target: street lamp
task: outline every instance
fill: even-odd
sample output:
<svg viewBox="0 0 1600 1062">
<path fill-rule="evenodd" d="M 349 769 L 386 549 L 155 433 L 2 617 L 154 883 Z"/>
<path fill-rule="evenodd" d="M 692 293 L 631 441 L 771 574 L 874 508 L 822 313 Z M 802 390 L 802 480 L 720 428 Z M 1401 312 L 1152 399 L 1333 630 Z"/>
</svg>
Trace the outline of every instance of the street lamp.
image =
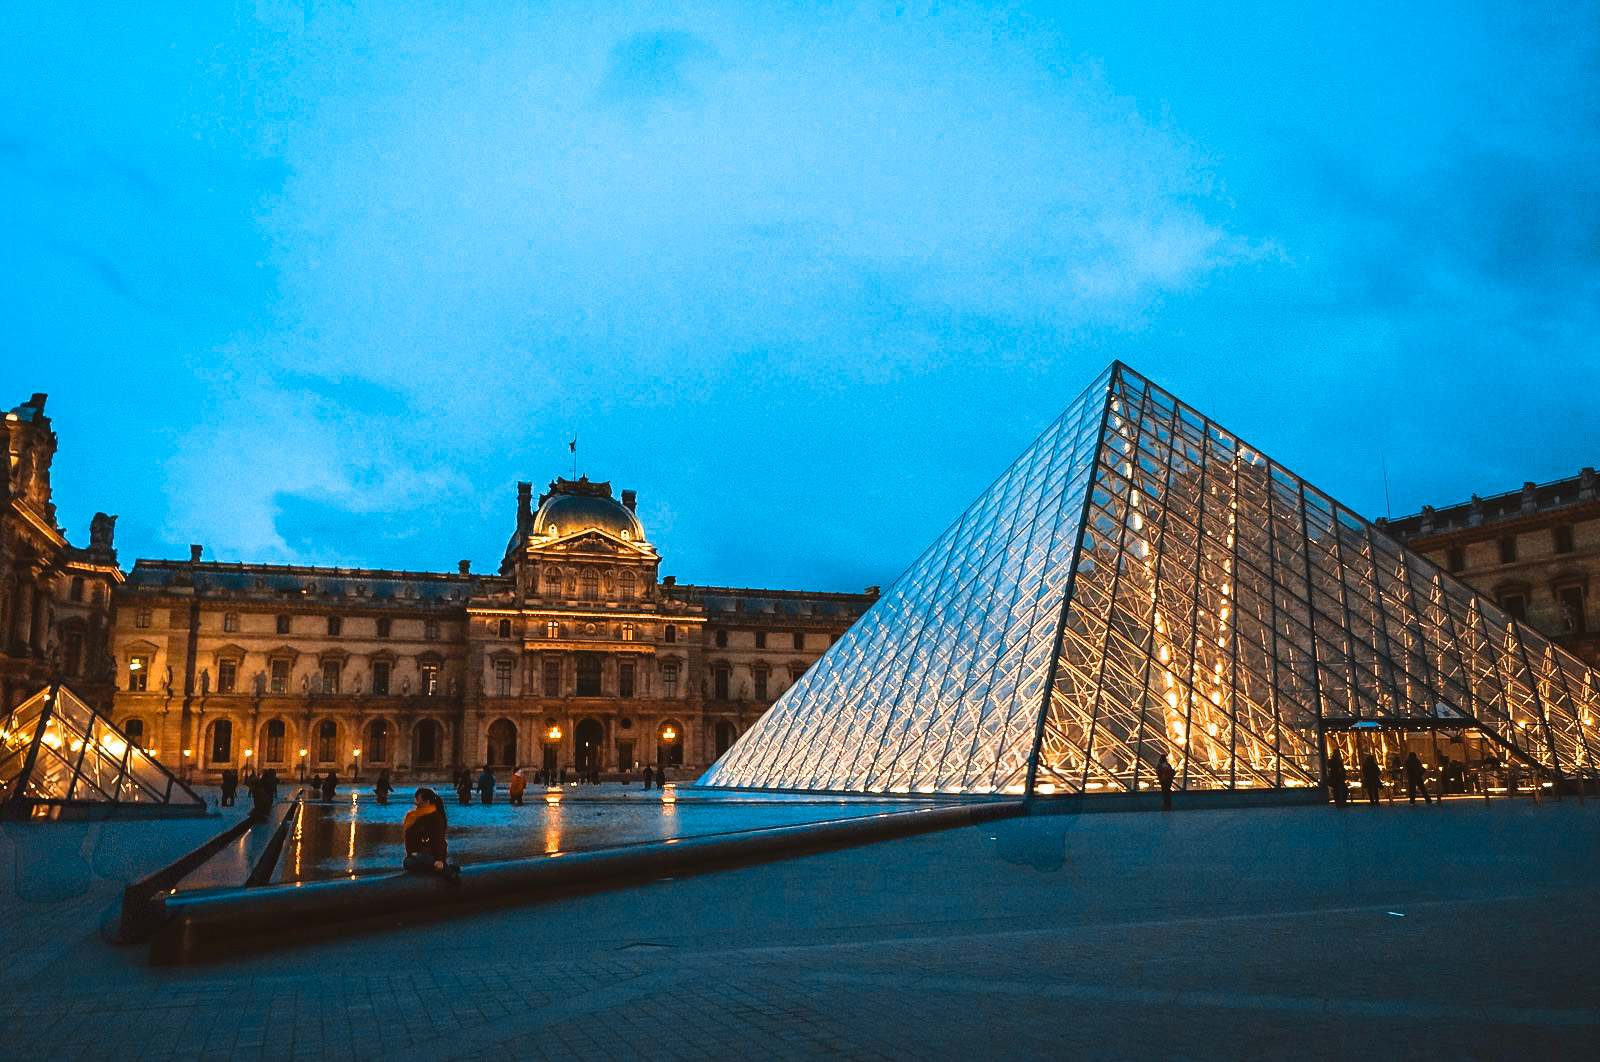
<svg viewBox="0 0 1600 1062">
<path fill-rule="evenodd" d="M 359 777 L 362 751 L 360 747 L 353 748 L 354 768 L 354 772 L 352 781 L 358 781 Z"/>
<path fill-rule="evenodd" d="M 186 748 L 182 750 L 183 766 L 183 771 L 186 781 L 192 781 L 192 762 L 191 764 L 192 753 L 191 749 Z"/>
<path fill-rule="evenodd" d="M 305 748 L 298 749 L 300 782 L 305 782 L 306 778 L 307 760 L 309 750 Z"/>
</svg>

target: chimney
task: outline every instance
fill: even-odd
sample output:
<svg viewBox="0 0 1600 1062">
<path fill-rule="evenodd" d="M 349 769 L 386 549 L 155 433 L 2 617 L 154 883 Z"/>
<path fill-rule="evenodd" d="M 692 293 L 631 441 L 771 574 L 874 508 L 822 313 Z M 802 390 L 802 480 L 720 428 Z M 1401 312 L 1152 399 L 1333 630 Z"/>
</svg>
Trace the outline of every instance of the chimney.
<svg viewBox="0 0 1600 1062">
<path fill-rule="evenodd" d="M 1593 467 L 1584 467 L 1580 473 L 1580 482 L 1579 495 L 1580 499 L 1589 499 L 1595 497 L 1597 480 L 1596 471 Z"/>
<path fill-rule="evenodd" d="M 460 575 L 465 576 L 470 575 L 470 559 L 463 559 L 458 562 L 458 570 Z"/>
<path fill-rule="evenodd" d="M 664 587 L 673 587 L 676 583 L 676 577 L 672 575 L 662 577 L 661 582 Z"/>
<path fill-rule="evenodd" d="M 621 491 L 621 504 L 630 512 L 635 512 L 637 492 L 634 490 L 626 489 Z"/>
<path fill-rule="evenodd" d="M 1520 506 L 1522 512 L 1533 512 L 1536 508 L 1536 484 L 1529 481 L 1523 484 L 1521 493 Z"/>
<path fill-rule="evenodd" d="M 203 553 L 203 546 L 198 544 L 190 544 L 190 564 L 199 564 Z"/>
<path fill-rule="evenodd" d="M 47 397 L 47 393 L 33 393 L 29 401 L 26 405 L 35 409 L 38 413 L 42 415 L 45 408 Z"/>
<path fill-rule="evenodd" d="M 518 513 L 519 527 L 531 521 L 532 508 L 531 497 L 532 483 L 520 481 L 517 483 L 518 501 Z"/>
</svg>

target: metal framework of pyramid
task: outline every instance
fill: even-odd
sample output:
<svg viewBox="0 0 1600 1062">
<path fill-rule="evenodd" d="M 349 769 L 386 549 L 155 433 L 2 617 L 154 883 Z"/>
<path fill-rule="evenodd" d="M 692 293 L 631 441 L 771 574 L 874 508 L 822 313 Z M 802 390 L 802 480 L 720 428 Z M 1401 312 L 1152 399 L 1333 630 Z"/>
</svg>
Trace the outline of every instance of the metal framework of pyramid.
<svg viewBox="0 0 1600 1062">
<path fill-rule="evenodd" d="M 93 811 L 136 810 L 146 813 L 198 814 L 206 810 L 205 802 L 110 722 L 63 685 L 42 689 L 0 718 L 0 814 L 11 817 Z"/>
<path fill-rule="evenodd" d="M 1297 788 L 1321 784 L 1324 731 L 1368 720 L 1383 726 L 1444 719 L 1475 727 L 1506 756 L 1559 774 L 1594 776 L 1600 744 L 1600 674 L 1167 392 L 1117 362 L 1101 375 L 700 780 L 708 786 L 841 792 L 1036 795 L 1147 790 L 1164 752 L 1187 790 Z"/>
</svg>

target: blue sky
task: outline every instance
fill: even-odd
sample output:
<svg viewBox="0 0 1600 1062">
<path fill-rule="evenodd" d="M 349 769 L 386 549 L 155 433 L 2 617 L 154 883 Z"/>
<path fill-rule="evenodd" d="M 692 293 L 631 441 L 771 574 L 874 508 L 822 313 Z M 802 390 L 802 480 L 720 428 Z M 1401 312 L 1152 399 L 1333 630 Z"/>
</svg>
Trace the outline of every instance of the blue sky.
<svg viewBox="0 0 1600 1062">
<path fill-rule="evenodd" d="M 1600 455 L 1600 12 L 1595 4 L 916 4 L 260 4 L 248 5 L 6 5 L 0 12 L 1 405 L 47 390 L 61 442 L 55 481 L 62 522 L 79 542 L 95 509 L 117 512 L 121 556 L 180 556 L 196 541 L 217 558 L 448 569 L 461 557 L 494 568 L 510 530 L 518 478 L 542 484 L 569 467 L 565 441 L 576 433 L 584 472 L 639 491 L 641 517 L 682 581 L 845 589 L 890 581 L 1112 357 L 1121 357 L 1350 505 L 1381 516 L 1386 462 L 1394 514 L 1571 474 Z"/>
</svg>

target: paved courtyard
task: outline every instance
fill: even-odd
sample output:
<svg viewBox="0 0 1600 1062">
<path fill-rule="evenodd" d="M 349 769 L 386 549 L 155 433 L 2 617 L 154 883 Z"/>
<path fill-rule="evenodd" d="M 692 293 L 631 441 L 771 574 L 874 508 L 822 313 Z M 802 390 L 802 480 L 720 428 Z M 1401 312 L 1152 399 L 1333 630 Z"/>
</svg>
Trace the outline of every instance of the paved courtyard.
<svg viewBox="0 0 1600 1062">
<path fill-rule="evenodd" d="M 149 968 L 142 951 L 103 944 L 96 927 L 131 859 L 128 845 L 83 834 L 77 878 L 52 882 L 27 868 L 31 842 L 9 826 L 0 840 L 6 992 L 0 1002 L 6 1057 L 243 1058 L 955 1057 L 1222 1058 L 1590 1057 L 1599 1038 L 1600 802 L 1556 804 L 1454 802 L 1443 807 L 1316 808 L 1036 817 L 554 902 L 401 926 L 183 968 Z"/>
</svg>

